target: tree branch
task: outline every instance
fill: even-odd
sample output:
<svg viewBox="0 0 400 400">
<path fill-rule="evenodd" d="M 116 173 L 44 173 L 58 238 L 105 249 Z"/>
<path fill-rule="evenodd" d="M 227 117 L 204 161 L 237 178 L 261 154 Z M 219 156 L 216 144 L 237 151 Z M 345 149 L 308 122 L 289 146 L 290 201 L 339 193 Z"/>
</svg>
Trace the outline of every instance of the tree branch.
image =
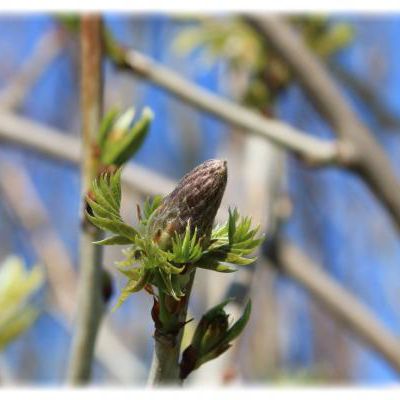
<svg viewBox="0 0 400 400">
<path fill-rule="evenodd" d="M 400 118 L 396 113 L 391 111 L 385 104 L 384 98 L 377 92 L 371 84 L 371 82 L 366 82 L 354 73 L 347 70 L 337 62 L 330 60 L 328 63 L 329 68 L 332 73 L 338 80 L 349 88 L 367 107 L 372 114 L 378 124 L 384 128 L 391 129 L 400 130 Z"/>
<path fill-rule="evenodd" d="M 89 381 L 97 333 L 102 315 L 104 306 L 101 292 L 103 275 L 101 263 L 101 247 L 92 243 L 100 238 L 100 231 L 96 228 L 85 218 L 84 213 L 86 206 L 85 198 L 91 188 L 93 180 L 97 177 L 99 170 L 98 152 L 95 144 L 99 129 L 102 111 L 102 24 L 101 17 L 97 15 L 84 15 L 81 19 L 81 74 L 82 146 L 81 192 L 82 200 L 82 226 L 80 246 L 80 276 L 77 305 L 78 309 L 75 334 L 73 338 L 68 373 L 68 382 L 75 384 L 81 384 Z"/>
<path fill-rule="evenodd" d="M 337 132 L 342 141 L 349 143 L 352 150 L 352 156 L 348 161 L 348 168 L 357 173 L 369 186 L 372 191 L 391 215 L 398 229 L 400 229 L 400 184 L 386 155 L 366 126 L 361 122 L 344 97 L 324 66 L 309 49 L 298 34 L 297 35 L 286 22 L 277 16 L 265 15 L 263 17 L 245 16 L 246 21 L 262 34 L 268 42 L 291 68 L 313 103 L 325 117 Z"/>
<path fill-rule="evenodd" d="M 266 118 L 241 106 L 214 94 L 181 77 L 176 73 L 169 69 L 156 63 L 148 57 L 136 51 L 123 49 L 109 37 L 107 37 L 107 53 L 118 66 L 135 73 L 168 91 L 175 96 L 192 105 L 252 134 L 258 135 L 284 148 L 293 152 L 303 159 L 314 164 L 329 164 L 338 162 L 344 156 L 351 151 L 336 142 L 329 142 L 316 138 L 289 125 L 276 120 Z"/>
<path fill-rule="evenodd" d="M 400 374 L 400 339 L 388 331 L 361 302 L 344 288 L 334 281 L 320 268 L 301 251 L 295 246 L 285 241 L 281 241 L 278 245 L 277 256 L 277 264 L 282 271 L 308 290 L 315 299 L 329 310 L 330 313 L 340 322 L 379 354 Z"/>
<path fill-rule="evenodd" d="M 32 150 L 57 161 L 66 162 L 75 165 L 80 165 L 82 147 L 80 141 L 74 136 L 26 118 L 12 113 L 0 111 L 0 141 Z M 139 165 L 134 162 L 129 162 L 124 169 L 122 177 L 123 182 L 132 190 L 147 196 L 153 196 L 159 194 L 166 194 L 173 190 L 176 183 L 167 178 L 155 173 L 148 169 Z M 25 134 L 29 131 L 29 135 Z"/>
</svg>

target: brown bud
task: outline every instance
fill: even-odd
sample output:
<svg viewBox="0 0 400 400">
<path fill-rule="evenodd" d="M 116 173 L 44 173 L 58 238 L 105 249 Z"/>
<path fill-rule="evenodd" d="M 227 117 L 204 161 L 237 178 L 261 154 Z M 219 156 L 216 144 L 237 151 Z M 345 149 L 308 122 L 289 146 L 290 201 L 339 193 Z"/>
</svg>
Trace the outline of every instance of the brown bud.
<svg viewBox="0 0 400 400">
<path fill-rule="evenodd" d="M 149 226 L 149 231 L 153 236 L 154 240 L 158 242 L 162 247 L 166 248 L 170 245 L 172 237 L 176 234 L 183 234 L 189 221 L 192 230 L 197 229 L 199 237 L 202 237 L 203 244 L 207 243 L 210 237 L 214 220 L 225 190 L 227 179 L 227 168 L 226 161 L 218 160 L 208 160 L 200 165 L 184 176 L 178 184 L 174 191 L 164 198 L 161 204 L 151 219 Z"/>
</svg>

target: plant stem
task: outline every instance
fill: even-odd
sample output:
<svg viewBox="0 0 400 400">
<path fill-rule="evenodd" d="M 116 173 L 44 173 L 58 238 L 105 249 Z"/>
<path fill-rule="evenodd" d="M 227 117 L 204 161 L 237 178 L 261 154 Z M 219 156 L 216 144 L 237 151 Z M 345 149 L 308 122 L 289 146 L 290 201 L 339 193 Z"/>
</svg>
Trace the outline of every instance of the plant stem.
<svg viewBox="0 0 400 400">
<path fill-rule="evenodd" d="M 98 153 L 95 147 L 102 111 L 102 28 L 101 17 L 97 15 L 86 15 L 81 18 L 81 61 L 82 75 L 81 80 L 82 124 L 82 168 L 81 172 L 82 216 L 82 227 L 80 243 L 80 278 L 78 290 L 78 311 L 75 331 L 72 344 L 68 374 L 68 382 L 75 384 L 81 384 L 87 382 L 90 378 L 96 338 L 99 325 L 104 308 L 101 292 L 102 281 L 101 258 L 101 247 L 94 245 L 93 241 L 98 240 L 101 234 L 98 229 L 89 223 L 83 214 L 87 204 L 84 200 L 91 187 L 92 181 L 97 177 L 99 166 Z"/>
<path fill-rule="evenodd" d="M 148 380 L 148 386 L 182 385 L 182 381 L 179 376 L 180 371 L 179 366 L 179 359 L 184 328 L 183 324 L 185 323 L 187 316 L 187 311 L 194 279 L 196 271 L 192 271 L 189 281 L 185 289 L 185 295 L 181 301 L 183 302 L 177 315 L 171 316 L 180 326 L 175 334 L 166 334 L 160 329 L 156 328 L 154 336 L 155 344 L 153 358 Z M 160 308 L 165 301 L 160 295 Z"/>
</svg>

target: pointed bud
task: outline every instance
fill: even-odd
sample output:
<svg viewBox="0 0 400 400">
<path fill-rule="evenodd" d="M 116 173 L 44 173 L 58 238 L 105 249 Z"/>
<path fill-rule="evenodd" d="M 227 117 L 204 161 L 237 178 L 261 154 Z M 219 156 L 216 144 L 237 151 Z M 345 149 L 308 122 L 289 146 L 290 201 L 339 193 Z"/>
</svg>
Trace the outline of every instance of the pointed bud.
<svg viewBox="0 0 400 400">
<path fill-rule="evenodd" d="M 227 179 L 227 168 L 226 161 L 218 160 L 208 160 L 200 165 L 184 176 L 177 186 L 174 191 L 164 198 L 149 222 L 149 233 L 153 235 L 154 240 L 163 248 L 169 247 L 175 234 L 184 234 L 188 222 L 193 232 L 196 227 L 198 234 L 202 239 L 203 246 L 208 243 L 217 211 L 219 207 L 225 190 Z"/>
</svg>

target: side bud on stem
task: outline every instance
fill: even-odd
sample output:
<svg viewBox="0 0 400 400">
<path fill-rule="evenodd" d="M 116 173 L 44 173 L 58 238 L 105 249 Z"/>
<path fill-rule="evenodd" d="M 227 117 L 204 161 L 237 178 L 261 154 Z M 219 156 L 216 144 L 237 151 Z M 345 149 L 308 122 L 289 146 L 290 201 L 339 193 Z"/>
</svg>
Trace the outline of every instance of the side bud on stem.
<svg viewBox="0 0 400 400">
<path fill-rule="evenodd" d="M 251 311 L 251 302 L 249 301 L 241 318 L 229 329 L 229 316 L 224 310 L 225 305 L 230 301 L 227 300 L 207 312 L 200 321 L 195 331 L 191 344 L 187 347 L 183 353 L 182 360 L 180 364 L 180 379 L 184 379 L 194 370 L 198 368 L 206 362 L 216 358 L 229 349 L 233 340 L 242 332 L 248 321 Z"/>
</svg>

